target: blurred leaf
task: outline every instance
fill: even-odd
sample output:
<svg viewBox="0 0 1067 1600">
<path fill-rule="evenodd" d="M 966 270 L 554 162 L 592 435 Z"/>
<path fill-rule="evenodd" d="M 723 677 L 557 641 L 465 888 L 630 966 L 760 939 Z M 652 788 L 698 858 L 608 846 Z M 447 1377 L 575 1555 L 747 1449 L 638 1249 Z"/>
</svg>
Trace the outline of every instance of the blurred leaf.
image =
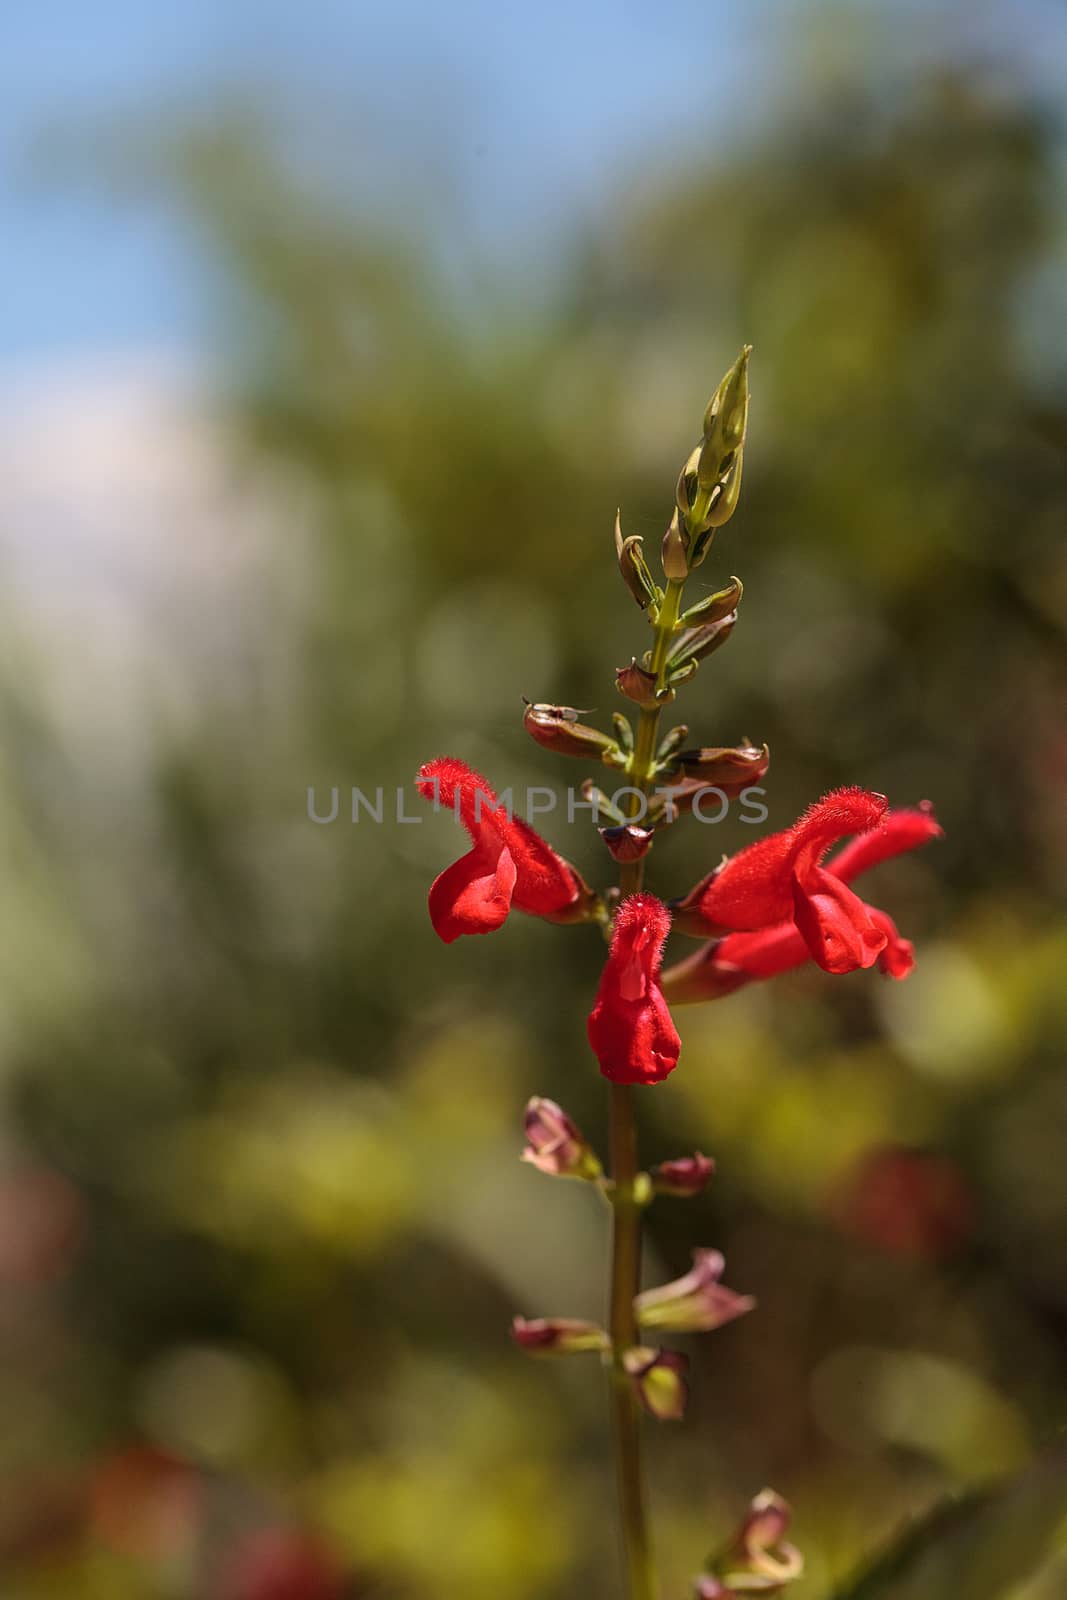
<svg viewBox="0 0 1067 1600">
<path fill-rule="evenodd" d="M 835 1600 L 975 1600 L 998 1600 L 1008 1595 L 1048 1556 L 1056 1533 L 1067 1514 L 1067 1451 L 1059 1450 L 1042 1458 L 1016 1477 L 991 1490 L 938 1506 L 894 1544 L 855 1582 L 836 1592 Z"/>
</svg>

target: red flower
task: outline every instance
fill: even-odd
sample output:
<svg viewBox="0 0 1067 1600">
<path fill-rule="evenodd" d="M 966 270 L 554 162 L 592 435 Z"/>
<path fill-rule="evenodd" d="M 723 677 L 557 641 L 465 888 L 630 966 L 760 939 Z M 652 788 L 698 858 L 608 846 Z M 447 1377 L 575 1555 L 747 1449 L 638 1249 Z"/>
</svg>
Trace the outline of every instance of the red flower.
<svg viewBox="0 0 1067 1600">
<path fill-rule="evenodd" d="M 914 964 L 913 949 L 886 913 L 860 900 L 847 886 L 859 874 L 896 855 L 915 848 L 942 834 L 930 804 L 889 812 L 878 825 L 863 832 L 822 868 L 817 859 L 832 840 L 825 831 L 839 823 L 848 811 L 862 817 L 862 802 L 878 802 L 879 798 L 849 789 L 827 797 L 809 810 L 794 827 L 746 849 L 688 895 L 675 922 L 689 932 L 732 917 L 742 931 L 730 932 L 664 973 L 664 990 L 673 1002 L 721 997 L 753 981 L 766 979 L 815 959 L 826 971 L 845 972 L 877 963 L 883 973 L 899 980 L 907 976 Z M 745 883 L 751 884 L 754 903 L 761 911 L 784 906 L 780 878 L 787 870 L 793 875 L 793 914 L 761 928 L 754 926 L 736 898 Z M 760 883 L 758 873 L 763 846 L 773 847 L 762 856 L 770 882 Z M 741 874 L 732 873 L 736 863 L 741 863 Z"/>
<path fill-rule="evenodd" d="M 662 950 L 670 925 L 670 915 L 665 905 L 650 893 L 632 895 L 621 904 L 616 917 L 609 954 L 588 1024 L 588 1038 L 605 1077 L 617 1083 L 653 1083 L 665 1078 L 677 1063 L 681 1045 L 658 981 Z"/>
<path fill-rule="evenodd" d="M 429 910 L 434 929 L 446 943 L 462 935 L 491 933 L 503 924 L 512 906 L 522 911 L 559 921 L 580 921 L 587 916 L 593 897 L 579 876 L 523 819 L 510 817 L 484 778 L 455 758 L 439 758 L 421 767 L 415 783 L 422 797 L 453 808 L 472 838 L 472 849 L 438 876 L 429 890 Z"/>
</svg>

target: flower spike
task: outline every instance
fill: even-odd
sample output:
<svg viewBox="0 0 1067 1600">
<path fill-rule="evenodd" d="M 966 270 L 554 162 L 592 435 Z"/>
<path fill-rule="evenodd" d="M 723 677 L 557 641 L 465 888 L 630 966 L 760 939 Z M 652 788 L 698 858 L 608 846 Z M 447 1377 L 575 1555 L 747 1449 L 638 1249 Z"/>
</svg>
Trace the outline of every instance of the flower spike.
<svg viewBox="0 0 1067 1600">
<path fill-rule="evenodd" d="M 624 900 L 617 913 L 610 949 L 593 1008 L 588 1019 L 588 1037 L 604 1076 L 617 1083 L 654 1083 L 666 1077 L 677 1063 L 681 1044 L 659 985 L 660 955 L 670 927 L 669 911 L 654 895 L 641 893 Z"/>
</svg>

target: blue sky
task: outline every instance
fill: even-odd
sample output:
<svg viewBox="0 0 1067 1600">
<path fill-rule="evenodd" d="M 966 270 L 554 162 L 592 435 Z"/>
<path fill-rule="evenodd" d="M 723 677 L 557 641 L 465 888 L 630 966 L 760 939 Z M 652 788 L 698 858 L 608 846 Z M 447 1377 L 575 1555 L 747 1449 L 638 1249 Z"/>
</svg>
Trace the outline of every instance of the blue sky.
<svg viewBox="0 0 1067 1600">
<path fill-rule="evenodd" d="M 331 148 L 340 172 L 350 160 L 352 191 L 419 205 L 434 191 L 463 198 L 451 225 L 491 251 L 549 252 L 560 232 L 585 216 L 593 220 L 617 181 L 646 171 L 653 160 L 758 115 L 768 96 L 788 91 L 787 62 L 773 47 L 812 6 L 799 0 L 540 0 L 537 6 L 462 0 L 448 7 L 425 0 L 186 0 L 182 6 L 139 0 L 27 4 L 16 0 L 5 16 L 0 106 L 0 360 L 23 362 L 126 346 L 195 344 L 200 327 L 201 287 L 191 246 L 163 212 L 111 203 L 89 186 L 40 181 L 29 155 L 42 128 L 156 110 L 188 115 L 210 108 L 230 86 L 257 86 L 293 137 Z M 852 9 L 889 25 L 888 38 L 903 49 L 914 49 L 913 0 L 863 1 Z M 958 12 L 972 31 L 1009 37 L 1010 8 L 978 2 Z M 1043 0 L 1032 0 L 1033 16 L 1046 15 Z"/>
</svg>

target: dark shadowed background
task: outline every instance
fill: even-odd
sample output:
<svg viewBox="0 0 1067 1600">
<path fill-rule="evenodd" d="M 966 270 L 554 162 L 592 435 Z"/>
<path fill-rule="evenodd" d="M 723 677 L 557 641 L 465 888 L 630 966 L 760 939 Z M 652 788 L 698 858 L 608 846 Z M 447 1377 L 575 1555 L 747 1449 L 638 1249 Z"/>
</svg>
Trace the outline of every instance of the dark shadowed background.
<svg viewBox="0 0 1067 1600">
<path fill-rule="evenodd" d="M 720 1164 L 707 1197 L 651 1212 L 648 1281 L 685 1269 L 693 1244 L 718 1244 L 758 1314 L 691 1346 L 691 1418 L 649 1434 L 653 1495 L 668 1597 L 765 1481 L 790 1497 L 809 1568 L 796 1600 L 821 1600 L 908 1512 L 1021 1467 L 1067 1425 L 1067 1079 L 1064 1075 L 1067 829 L 1063 92 L 1067 35 L 1054 4 L 545 6 L 537 14 L 399 6 L 193 6 L 154 19 L 121 3 L 6 22 L 0 313 L 0 857 L 0 1596 L 14 1600 L 574 1600 L 618 1594 L 602 1388 L 594 1363 L 529 1364 L 505 1337 L 511 1313 L 601 1314 L 606 1235 L 596 1196 L 519 1166 L 522 1104 L 532 1092 L 555 1095 L 599 1142 L 606 1100 L 583 1030 L 604 949 L 595 933 L 513 918 L 496 938 L 442 946 L 425 916 L 427 884 L 465 845 L 447 816 L 412 825 L 345 820 L 351 786 L 393 794 L 433 754 L 460 754 L 504 788 L 582 779 L 523 734 L 520 695 L 613 711 L 612 670 L 644 645 L 643 623 L 613 566 L 614 508 L 654 551 L 710 391 L 744 340 L 755 345 L 744 496 L 695 585 L 743 577 L 741 622 L 678 706 L 700 742 L 768 741 L 770 828 L 842 782 L 936 803 L 946 840 L 881 870 L 869 889 L 918 947 L 908 982 L 804 971 L 679 1017 L 684 1056 L 670 1082 L 640 1097 L 649 1160 L 701 1147 Z M 734 820 L 667 836 L 649 866 L 652 888 L 677 894 L 755 832 Z M 599 883 L 611 867 L 589 823 L 554 816 L 543 831 Z M 1025 1588 L 1026 1600 L 1054 1600 L 1067 1580 L 1062 1556 Z M 307 788 L 342 792 L 336 823 L 308 820 Z"/>
</svg>

